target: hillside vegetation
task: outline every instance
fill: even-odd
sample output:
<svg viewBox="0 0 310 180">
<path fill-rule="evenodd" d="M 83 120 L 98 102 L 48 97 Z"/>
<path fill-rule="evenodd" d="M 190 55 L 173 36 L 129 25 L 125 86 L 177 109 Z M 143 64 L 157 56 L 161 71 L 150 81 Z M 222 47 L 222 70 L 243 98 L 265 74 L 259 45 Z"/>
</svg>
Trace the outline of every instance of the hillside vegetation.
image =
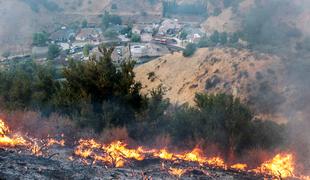
<svg viewBox="0 0 310 180">
<path fill-rule="evenodd" d="M 145 93 L 156 87 L 161 85 L 165 90 L 165 97 L 170 99 L 171 102 L 180 104 L 187 103 L 193 104 L 194 97 L 196 92 L 219 93 L 226 93 L 241 98 L 242 101 L 248 103 L 257 112 L 262 115 L 272 114 L 276 111 L 278 106 L 286 101 L 283 90 L 285 86 L 283 82 L 284 65 L 279 57 L 251 52 L 247 50 L 239 50 L 231 48 L 220 48 L 212 49 L 204 48 L 198 50 L 195 55 L 189 58 L 183 57 L 182 53 L 178 53 L 167 55 L 156 60 L 140 66 L 135 69 L 137 75 L 136 79 L 143 84 L 143 89 Z"/>
</svg>

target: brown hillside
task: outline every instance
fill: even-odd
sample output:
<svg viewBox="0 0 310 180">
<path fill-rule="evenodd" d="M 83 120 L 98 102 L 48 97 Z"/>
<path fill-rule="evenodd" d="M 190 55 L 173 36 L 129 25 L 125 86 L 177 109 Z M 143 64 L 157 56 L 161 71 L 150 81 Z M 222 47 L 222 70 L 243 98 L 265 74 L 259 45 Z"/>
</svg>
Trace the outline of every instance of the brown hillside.
<svg viewBox="0 0 310 180">
<path fill-rule="evenodd" d="M 200 92 L 217 93 L 221 92 L 231 94 L 242 99 L 245 102 L 249 104 L 258 112 L 262 114 L 272 114 L 277 110 L 276 107 L 285 101 L 283 90 L 283 80 L 279 77 L 283 77 L 284 67 L 281 61 L 278 57 L 255 53 L 245 50 L 241 50 L 226 48 L 221 48 L 211 49 L 206 48 L 199 49 L 193 57 L 187 58 L 183 57 L 182 53 L 170 54 L 136 68 L 136 79 L 142 82 L 144 94 L 152 89 L 162 85 L 166 92 L 166 97 L 174 103 L 182 104 L 188 102 L 192 105 L 195 93 Z M 149 72 L 155 72 L 154 77 L 150 77 Z"/>
</svg>

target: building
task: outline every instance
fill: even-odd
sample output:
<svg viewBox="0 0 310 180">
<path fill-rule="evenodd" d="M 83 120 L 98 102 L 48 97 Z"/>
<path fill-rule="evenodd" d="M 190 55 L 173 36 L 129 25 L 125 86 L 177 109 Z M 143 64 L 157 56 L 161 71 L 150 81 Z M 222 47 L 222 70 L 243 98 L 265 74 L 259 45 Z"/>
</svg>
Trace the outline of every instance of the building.
<svg viewBox="0 0 310 180">
<path fill-rule="evenodd" d="M 66 28 L 62 28 L 52 33 L 51 34 L 49 38 L 51 41 L 56 42 L 69 42 L 72 38 L 73 40 L 76 34 L 74 31 L 75 30 L 68 29 Z"/>
<path fill-rule="evenodd" d="M 80 31 L 75 38 L 78 41 L 92 41 L 97 42 L 101 40 L 101 35 L 102 33 L 100 29 L 98 28 L 84 28 L 80 30 Z"/>
<path fill-rule="evenodd" d="M 167 19 L 162 22 L 158 32 L 161 35 L 171 35 L 175 34 L 180 31 L 182 27 L 180 23 L 179 23 L 177 19 L 171 20 L 173 19 Z"/>
</svg>

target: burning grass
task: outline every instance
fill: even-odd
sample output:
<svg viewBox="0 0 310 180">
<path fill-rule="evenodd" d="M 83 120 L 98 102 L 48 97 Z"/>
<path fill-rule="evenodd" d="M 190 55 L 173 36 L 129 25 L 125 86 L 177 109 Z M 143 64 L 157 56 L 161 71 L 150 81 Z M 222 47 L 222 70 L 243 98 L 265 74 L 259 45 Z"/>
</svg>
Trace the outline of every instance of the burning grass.
<svg viewBox="0 0 310 180">
<path fill-rule="evenodd" d="M 88 164 L 102 164 L 114 168 L 124 167 L 133 161 L 141 161 L 149 159 L 158 159 L 164 162 L 170 162 L 174 164 L 189 164 L 188 166 L 180 168 L 170 166 L 167 172 L 173 176 L 180 177 L 192 169 L 191 165 L 192 163 L 201 168 L 207 167 L 224 170 L 231 170 L 241 172 L 251 173 L 268 177 L 272 177 L 274 179 L 279 179 L 292 177 L 302 179 L 309 179 L 310 177 L 308 176 L 299 175 L 296 168 L 295 156 L 291 153 L 281 153 L 277 154 L 271 159 L 263 163 L 256 168 L 252 169 L 249 168 L 248 164 L 239 163 L 233 164 L 225 162 L 221 157 L 217 156 L 208 157 L 203 149 L 196 147 L 191 151 L 179 153 L 172 152 L 165 148 L 161 149 L 151 149 L 141 146 L 134 148 L 129 147 L 128 145 L 120 141 L 116 141 L 107 144 L 103 144 L 93 139 L 81 139 L 78 142 L 74 150 L 74 155 L 67 158 L 72 161 L 76 158 L 79 159 Z M 54 145 L 61 146 L 65 146 L 65 141 L 62 139 L 47 138 L 49 139 L 37 139 L 18 135 L 11 131 L 4 121 L 0 119 L 0 147 L 5 148 L 13 148 L 22 147 L 29 150 L 33 154 L 37 156 L 45 156 L 45 150 Z"/>
</svg>

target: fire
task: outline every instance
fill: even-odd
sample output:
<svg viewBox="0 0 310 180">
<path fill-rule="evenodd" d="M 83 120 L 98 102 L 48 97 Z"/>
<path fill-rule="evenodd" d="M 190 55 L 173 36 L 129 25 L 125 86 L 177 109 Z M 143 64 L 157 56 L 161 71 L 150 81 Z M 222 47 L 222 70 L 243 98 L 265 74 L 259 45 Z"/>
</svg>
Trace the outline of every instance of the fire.
<svg viewBox="0 0 310 180">
<path fill-rule="evenodd" d="M 276 177 L 285 178 L 294 176 L 294 166 L 293 155 L 291 154 L 277 154 L 273 159 L 264 163 L 259 167 L 253 170 L 255 172 L 259 173 L 268 174 Z"/>
<path fill-rule="evenodd" d="M 245 171 L 247 168 L 247 164 L 243 164 L 237 163 L 239 164 L 235 164 L 229 167 L 232 169 L 233 169 L 241 171 Z"/>
<path fill-rule="evenodd" d="M 176 160 L 176 158 L 174 154 L 173 153 L 169 153 L 166 149 L 160 149 L 159 152 L 154 152 L 154 157 L 157 157 L 161 159 L 168 160 Z"/>
<path fill-rule="evenodd" d="M 174 168 L 170 167 L 169 170 L 169 174 L 176 176 L 180 177 L 179 178 L 188 171 L 185 169 L 178 168 Z"/>
<path fill-rule="evenodd" d="M 309 180 L 310 176 L 296 175 L 295 172 L 295 163 L 293 154 L 287 153 L 282 153 L 275 155 L 273 159 L 269 160 L 253 170 L 249 170 L 247 164 L 240 164 L 240 163 L 228 166 L 222 158 L 216 156 L 214 157 L 207 157 L 200 148 L 195 148 L 191 151 L 183 153 L 176 153 L 170 152 L 166 149 L 147 149 L 142 147 L 134 148 L 128 148 L 128 145 L 120 141 L 116 141 L 109 144 L 101 144 L 92 139 L 87 140 L 81 139 L 75 149 L 74 154 L 82 159 L 80 160 L 86 164 L 88 164 L 99 162 L 116 167 L 123 167 L 132 160 L 141 161 L 148 157 L 158 158 L 166 161 L 177 162 L 193 162 L 202 167 L 205 166 L 227 169 L 227 167 L 240 171 L 247 172 L 254 172 L 262 175 L 266 175 L 281 179 L 290 177 Z M 65 142 L 63 139 L 59 140 L 51 138 L 44 140 L 35 139 L 12 133 L 9 128 L 1 118 L 0 121 L 0 147 L 11 148 L 17 147 L 19 146 L 28 148 L 34 155 L 39 156 L 44 155 L 44 150 L 53 145 L 65 146 Z M 173 168 L 169 168 L 169 173 L 176 176 L 180 177 L 187 172 L 187 169 Z M 72 161 L 73 157 L 68 158 Z"/>
<path fill-rule="evenodd" d="M 22 146 L 26 146 L 27 144 L 26 140 L 22 137 L 17 135 L 15 135 L 11 137 L 8 134 L 10 133 L 10 129 L 9 128 L 4 122 L 1 118 L 0 121 L 0 147 L 11 147 Z"/>
<path fill-rule="evenodd" d="M 47 146 L 58 145 L 63 146 L 61 147 L 65 146 L 65 140 L 61 139 L 62 140 L 58 140 L 51 138 L 49 138 L 47 144 Z"/>
<path fill-rule="evenodd" d="M 139 161 L 144 160 L 144 153 L 145 151 L 140 147 L 136 149 L 131 149 L 127 148 L 127 144 L 120 142 L 121 141 L 114 142 L 108 145 L 102 145 L 96 142 L 92 139 L 90 140 L 80 140 L 79 142 L 79 146 L 75 149 L 75 154 L 84 158 L 90 158 L 94 160 L 95 161 L 100 161 L 106 163 L 107 163 L 116 167 L 123 167 L 127 161 L 128 159 L 132 159 L 139 160 Z"/>
<path fill-rule="evenodd" d="M 205 158 L 202 154 L 202 150 L 198 148 L 196 148 L 191 151 L 191 152 L 183 154 L 184 155 L 177 155 L 178 158 L 183 160 L 185 161 L 196 162 L 201 165 L 206 163 L 207 161 L 206 156 Z"/>
<path fill-rule="evenodd" d="M 46 141 L 32 138 L 25 136 L 21 136 L 17 134 L 11 132 L 10 129 L 1 118 L 0 121 L 0 147 L 13 148 L 18 146 L 27 148 L 32 154 L 38 156 L 42 156 L 43 154 L 43 149 L 53 145 L 57 145 L 64 146 L 66 142 L 62 139 L 63 140 L 58 140 L 51 138 L 50 138 Z"/>
</svg>

